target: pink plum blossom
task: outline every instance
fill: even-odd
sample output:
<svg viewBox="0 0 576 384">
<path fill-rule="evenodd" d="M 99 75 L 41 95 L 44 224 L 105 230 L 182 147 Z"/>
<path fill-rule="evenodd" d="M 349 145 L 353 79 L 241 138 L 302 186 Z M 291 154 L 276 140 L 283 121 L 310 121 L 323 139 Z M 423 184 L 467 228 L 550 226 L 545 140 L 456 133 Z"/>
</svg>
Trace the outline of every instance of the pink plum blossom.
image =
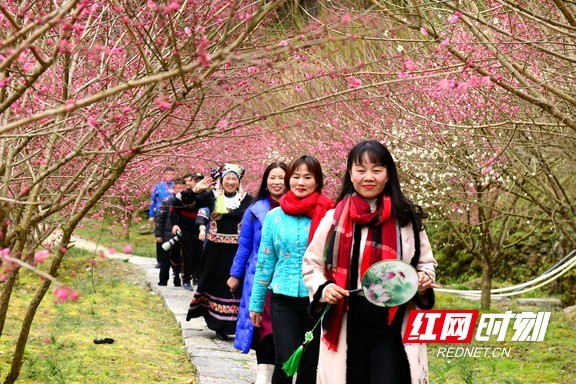
<svg viewBox="0 0 576 384">
<path fill-rule="evenodd" d="M 53 293 L 56 297 L 56 301 L 60 303 L 65 302 L 69 300 L 74 300 L 72 301 L 78 300 L 79 296 L 78 292 L 72 290 L 66 287 L 59 287 L 54 290 Z"/>
<path fill-rule="evenodd" d="M 358 79 L 352 76 L 349 76 L 347 79 L 348 84 L 350 88 L 358 88 L 360 87 L 362 83 L 361 79 Z"/>
<path fill-rule="evenodd" d="M 124 253 L 129 254 L 133 253 L 132 252 L 132 247 L 128 244 L 126 244 L 123 249 Z"/>
<path fill-rule="evenodd" d="M 437 85 L 440 90 L 446 90 L 450 88 L 451 86 L 451 85 L 450 81 L 446 79 L 443 79 L 439 81 Z"/>
<path fill-rule="evenodd" d="M 65 102 L 66 107 L 66 111 L 69 112 L 73 110 L 75 106 L 75 102 L 72 100 L 66 100 L 66 104 Z"/>
<path fill-rule="evenodd" d="M 165 9 L 165 13 L 169 13 L 175 11 L 177 11 L 179 8 L 178 2 L 175 0 L 173 0 Z"/>
<path fill-rule="evenodd" d="M 221 130 L 223 130 L 227 128 L 228 126 L 228 122 L 225 118 L 217 123 L 217 127 Z"/>
<path fill-rule="evenodd" d="M 467 92 L 468 90 L 468 84 L 467 82 L 463 82 L 458 84 L 456 90 L 457 92 L 462 94 Z"/>
<path fill-rule="evenodd" d="M 157 98 L 154 102 L 159 109 L 163 110 L 167 110 L 171 108 L 171 104 L 169 100 L 166 97 L 162 96 L 158 98 Z"/>
<path fill-rule="evenodd" d="M 89 126 L 93 128 L 98 127 L 100 126 L 100 122 L 95 118 L 91 116 L 90 115 L 87 119 L 87 122 Z"/>
<path fill-rule="evenodd" d="M 38 250 L 40 251 L 36 251 L 34 257 L 34 261 L 40 264 L 43 264 L 49 256 L 49 251 L 47 250 Z"/>
<path fill-rule="evenodd" d="M 408 59 L 404 62 L 404 66 L 407 71 L 413 71 L 417 69 L 417 67 L 415 63 L 410 59 Z"/>
<path fill-rule="evenodd" d="M 198 59 L 200 63 L 203 68 L 209 68 L 210 66 L 210 56 L 208 52 L 203 48 L 200 48 L 198 51 Z"/>
<path fill-rule="evenodd" d="M 448 18 L 448 22 L 451 24 L 457 23 L 462 15 L 462 13 L 460 12 L 456 12 L 456 13 Z"/>
<path fill-rule="evenodd" d="M 33 71 L 34 67 L 34 63 L 32 62 L 26 62 L 22 67 L 22 71 L 25 73 L 29 73 Z"/>
</svg>

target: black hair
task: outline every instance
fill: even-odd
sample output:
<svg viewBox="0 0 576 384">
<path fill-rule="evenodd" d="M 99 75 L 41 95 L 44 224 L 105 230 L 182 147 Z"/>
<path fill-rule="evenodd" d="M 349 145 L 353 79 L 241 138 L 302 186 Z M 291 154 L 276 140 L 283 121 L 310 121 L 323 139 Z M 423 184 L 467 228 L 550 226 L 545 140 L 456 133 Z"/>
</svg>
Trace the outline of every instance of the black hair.
<svg viewBox="0 0 576 384">
<path fill-rule="evenodd" d="M 283 169 L 286 173 L 287 169 L 287 165 L 283 162 L 279 161 L 275 161 L 267 166 L 264 172 L 258 192 L 255 197 L 253 201 L 254 202 L 264 199 L 268 197 L 267 184 L 267 180 L 271 171 L 274 169 L 279 168 Z"/>
<path fill-rule="evenodd" d="M 321 193 L 323 188 L 323 178 L 322 169 L 319 161 L 315 157 L 308 155 L 304 155 L 292 161 L 288 167 L 285 177 L 285 181 L 286 191 L 290 190 L 290 179 L 292 176 L 301 165 L 306 165 L 308 170 L 314 177 L 316 184 L 316 192 Z"/>
<path fill-rule="evenodd" d="M 347 170 L 342 182 L 342 187 L 336 203 L 340 202 L 349 194 L 355 192 L 350 173 L 354 164 L 361 164 L 368 160 L 373 163 L 382 165 L 387 169 L 388 179 L 382 194 L 389 195 L 392 201 L 393 211 L 397 218 L 401 226 L 406 226 L 411 220 L 411 216 L 415 217 L 418 228 L 422 230 L 422 220 L 428 216 L 419 205 L 415 204 L 404 195 L 401 189 L 396 165 L 392 156 L 388 149 L 381 143 L 375 140 L 366 140 L 360 142 L 352 148 L 348 155 L 346 162 L 346 166 Z"/>
</svg>

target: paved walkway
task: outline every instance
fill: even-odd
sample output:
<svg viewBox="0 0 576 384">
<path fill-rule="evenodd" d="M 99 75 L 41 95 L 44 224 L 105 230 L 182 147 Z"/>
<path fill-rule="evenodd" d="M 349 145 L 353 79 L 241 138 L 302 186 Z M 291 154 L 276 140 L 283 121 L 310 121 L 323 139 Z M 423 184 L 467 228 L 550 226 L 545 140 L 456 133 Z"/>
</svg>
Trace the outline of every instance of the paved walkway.
<svg viewBox="0 0 576 384">
<path fill-rule="evenodd" d="M 190 322 L 185 320 L 188 307 L 194 293 L 179 287 L 173 287 L 170 280 L 167 287 L 161 287 L 157 286 L 159 269 L 155 269 L 155 259 L 119 253 L 109 254 L 107 249 L 101 246 L 97 248 L 94 243 L 74 237 L 72 242 L 75 247 L 91 251 L 102 251 L 108 258 L 127 260 L 142 270 L 150 283 L 150 289 L 162 296 L 167 307 L 174 315 L 182 329 L 183 341 L 192 363 L 198 368 L 198 383 L 203 384 L 253 384 L 256 377 L 256 359 L 253 350 L 248 354 L 243 354 L 233 347 L 233 337 L 228 341 L 221 341 L 215 337 L 215 333 L 207 328 L 203 318 L 192 319 Z"/>
</svg>

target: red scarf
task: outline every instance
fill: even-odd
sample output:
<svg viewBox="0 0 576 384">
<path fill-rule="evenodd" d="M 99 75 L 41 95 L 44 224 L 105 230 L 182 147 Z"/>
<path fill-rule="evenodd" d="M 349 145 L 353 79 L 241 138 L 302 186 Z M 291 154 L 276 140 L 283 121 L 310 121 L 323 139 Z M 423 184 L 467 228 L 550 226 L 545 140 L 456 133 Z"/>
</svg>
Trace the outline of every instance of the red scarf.
<svg viewBox="0 0 576 384">
<path fill-rule="evenodd" d="M 310 243 L 317 228 L 321 220 L 325 215 L 327 211 L 333 207 L 333 201 L 326 196 L 317 192 L 315 192 L 301 199 L 296 196 L 292 191 L 289 191 L 280 198 L 280 206 L 283 212 L 292 215 L 304 215 L 312 218 L 308 241 Z"/>
<path fill-rule="evenodd" d="M 352 194 L 345 197 L 336 207 L 332 227 L 328 234 L 326 245 L 324 252 L 326 273 L 328 278 L 343 288 L 350 289 L 350 270 L 355 225 L 368 226 L 368 232 L 360 266 L 360 276 L 362 276 L 371 265 L 381 260 L 397 258 L 397 244 L 396 221 L 392 213 L 392 203 L 390 197 L 384 196 L 377 204 L 376 210 L 371 212 L 369 203 L 362 197 L 356 194 Z M 337 350 L 339 336 L 343 316 L 347 308 L 347 300 L 339 300 L 328 319 L 327 332 L 324 339 L 330 350 Z M 389 311 L 388 322 L 390 325 L 398 307 L 391 307 Z"/>
</svg>

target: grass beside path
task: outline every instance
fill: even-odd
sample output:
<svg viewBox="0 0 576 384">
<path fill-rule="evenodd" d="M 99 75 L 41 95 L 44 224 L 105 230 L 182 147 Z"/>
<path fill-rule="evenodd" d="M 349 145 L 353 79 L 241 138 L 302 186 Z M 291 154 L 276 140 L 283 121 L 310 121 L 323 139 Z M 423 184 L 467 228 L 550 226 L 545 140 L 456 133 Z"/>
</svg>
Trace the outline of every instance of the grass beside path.
<svg viewBox="0 0 576 384">
<path fill-rule="evenodd" d="M 183 344 L 180 327 L 159 296 L 150 291 L 141 271 L 136 267 L 124 261 L 99 258 L 93 259 L 94 254 L 72 248 L 66 257 L 61 270 L 59 280 L 80 293 L 79 299 L 73 302 L 55 303 L 53 294 L 47 295 L 40 307 L 33 324 L 20 377 L 18 383 L 184 383 L 195 383 L 195 369 L 186 354 Z M 5 377 L 10 368 L 9 364 L 22 317 L 37 285 L 37 276 L 23 270 L 10 307 L 6 328 L 0 342 L 0 377 Z M 96 344 L 92 341 L 97 337 L 115 339 L 114 344 Z"/>
<path fill-rule="evenodd" d="M 138 224 L 131 226 L 128 232 L 117 223 L 111 223 L 104 221 L 98 221 L 91 219 L 84 219 L 81 224 L 74 231 L 74 235 L 84 239 L 108 248 L 112 248 L 119 252 L 124 252 L 124 247 L 128 245 L 132 248 L 130 253 L 140 256 L 154 258 L 156 257 L 156 252 L 155 237 L 153 233 L 141 234 L 139 229 L 142 225 L 153 229 L 152 223 L 146 221 L 142 221 Z"/>
</svg>

